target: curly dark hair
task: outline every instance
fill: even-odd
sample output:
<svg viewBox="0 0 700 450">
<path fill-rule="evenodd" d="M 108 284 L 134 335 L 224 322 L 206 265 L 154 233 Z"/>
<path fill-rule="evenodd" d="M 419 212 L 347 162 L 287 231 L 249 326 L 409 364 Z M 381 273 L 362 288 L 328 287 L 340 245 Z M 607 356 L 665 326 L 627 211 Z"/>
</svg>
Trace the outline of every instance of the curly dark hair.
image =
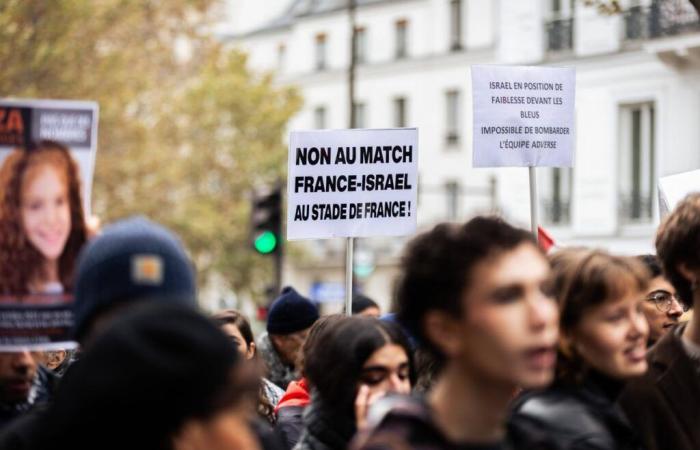
<svg viewBox="0 0 700 450">
<path fill-rule="evenodd" d="M 69 292 L 72 288 L 75 263 L 80 250 L 87 239 L 87 232 L 82 204 L 78 169 L 67 148 L 58 142 L 43 140 L 28 149 L 16 149 L 9 155 L 0 169 L 0 295 L 29 295 L 29 285 L 32 280 L 43 275 L 44 265 L 42 264 L 44 256 L 28 241 L 24 232 L 21 213 L 21 195 L 23 183 L 27 174 L 38 166 L 48 164 L 58 168 L 65 174 L 68 181 L 68 196 L 70 209 L 71 227 L 67 241 L 58 262 L 58 276 L 65 290 Z"/>
<path fill-rule="evenodd" d="M 458 316 L 462 314 L 462 299 L 470 284 L 476 282 L 472 278 L 472 272 L 475 266 L 484 261 L 503 252 L 512 250 L 522 244 L 528 244 L 539 249 L 532 235 L 527 231 L 513 227 L 500 218 L 479 216 L 464 224 L 442 223 L 413 239 L 406 248 L 402 263 L 402 273 L 397 286 L 396 305 L 399 322 L 405 325 L 427 350 L 434 354 L 439 362 L 444 362 L 445 356 L 428 338 L 422 326 L 427 312 L 431 310 L 444 311 Z"/>
<path fill-rule="evenodd" d="M 685 264 L 688 268 L 695 269 L 700 268 L 700 193 L 687 195 L 666 218 L 659 227 L 656 236 L 656 250 L 664 272 L 671 283 L 674 287 L 685 304 L 692 306 L 694 301 L 692 283 L 678 270 L 679 264 Z"/>
</svg>

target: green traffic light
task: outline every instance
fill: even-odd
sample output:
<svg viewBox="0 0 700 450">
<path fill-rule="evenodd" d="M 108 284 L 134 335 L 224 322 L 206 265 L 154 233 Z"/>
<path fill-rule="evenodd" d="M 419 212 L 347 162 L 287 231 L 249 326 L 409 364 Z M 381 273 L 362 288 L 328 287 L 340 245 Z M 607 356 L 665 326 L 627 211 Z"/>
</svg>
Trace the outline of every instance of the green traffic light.
<svg viewBox="0 0 700 450">
<path fill-rule="evenodd" d="M 265 231 L 257 236 L 254 242 L 254 247 L 259 253 L 263 254 L 267 254 L 273 252 L 277 246 L 277 238 L 274 232 L 269 231 Z"/>
</svg>

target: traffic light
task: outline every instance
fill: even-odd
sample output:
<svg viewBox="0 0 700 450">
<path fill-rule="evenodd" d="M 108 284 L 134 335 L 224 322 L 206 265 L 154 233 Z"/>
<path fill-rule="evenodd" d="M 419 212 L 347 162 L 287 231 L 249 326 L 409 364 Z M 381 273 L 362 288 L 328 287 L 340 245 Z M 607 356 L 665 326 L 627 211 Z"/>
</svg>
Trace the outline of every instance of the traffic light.
<svg viewBox="0 0 700 450">
<path fill-rule="evenodd" d="M 261 254 L 270 254 L 279 253 L 281 246 L 281 209 L 282 195 L 281 188 L 276 188 L 264 194 L 256 194 L 253 199 L 251 216 L 252 222 L 252 244 L 255 251 Z"/>
</svg>

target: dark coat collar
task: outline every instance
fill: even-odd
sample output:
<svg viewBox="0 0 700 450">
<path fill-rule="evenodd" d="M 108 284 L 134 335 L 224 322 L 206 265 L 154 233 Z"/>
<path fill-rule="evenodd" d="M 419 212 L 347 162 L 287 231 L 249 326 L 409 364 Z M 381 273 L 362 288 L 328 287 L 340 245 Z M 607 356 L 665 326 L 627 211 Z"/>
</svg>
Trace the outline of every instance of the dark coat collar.
<svg viewBox="0 0 700 450">
<path fill-rule="evenodd" d="M 650 364 L 650 372 L 659 389 L 675 409 L 677 419 L 694 442 L 700 442 L 700 374 L 693 362 L 686 353 L 681 340 L 682 335 L 686 327 L 686 322 L 677 326 L 658 341 L 655 346 L 651 348 L 648 354 L 648 360 Z"/>
</svg>

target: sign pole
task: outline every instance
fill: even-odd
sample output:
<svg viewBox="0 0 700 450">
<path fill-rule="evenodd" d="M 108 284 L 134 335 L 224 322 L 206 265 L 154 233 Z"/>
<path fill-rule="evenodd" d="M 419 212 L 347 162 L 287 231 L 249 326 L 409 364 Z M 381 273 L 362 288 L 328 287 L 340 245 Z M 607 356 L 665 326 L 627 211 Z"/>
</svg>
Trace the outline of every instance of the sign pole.
<svg viewBox="0 0 700 450">
<path fill-rule="evenodd" d="M 347 0 L 350 30 L 350 63 L 348 69 L 349 128 L 356 128 L 357 122 L 355 103 L 355 86 L 357 55 L 357 49 L 356 4 L 356 0 Z M 353 236 L 346 239 L 346 263 L 345 296 L 345 312 L 347 316 L 352 316 L 352 292 L 353 282 L 354 240 Z"/>
<path fill-rule="evenodd" d="M 354 238 L 349 236 L 346 240 L 346 258 L 345 291 L 345 312 L 347 316 L 352 316 L 352 298 L 353 276 L 354 245 Z"/>
<path fill-rule="evenodd" d="M 538 236 L 539 235 L 538 230 L 539 219 L 538 216 L 538 199 L 537 192 L 536 171 L 536 167 L 530 166 L 529 169 L 530 210 L 531 216 L 531 229 L 533 234 L 536 241 L 539 241 Z"/>
</svg>

